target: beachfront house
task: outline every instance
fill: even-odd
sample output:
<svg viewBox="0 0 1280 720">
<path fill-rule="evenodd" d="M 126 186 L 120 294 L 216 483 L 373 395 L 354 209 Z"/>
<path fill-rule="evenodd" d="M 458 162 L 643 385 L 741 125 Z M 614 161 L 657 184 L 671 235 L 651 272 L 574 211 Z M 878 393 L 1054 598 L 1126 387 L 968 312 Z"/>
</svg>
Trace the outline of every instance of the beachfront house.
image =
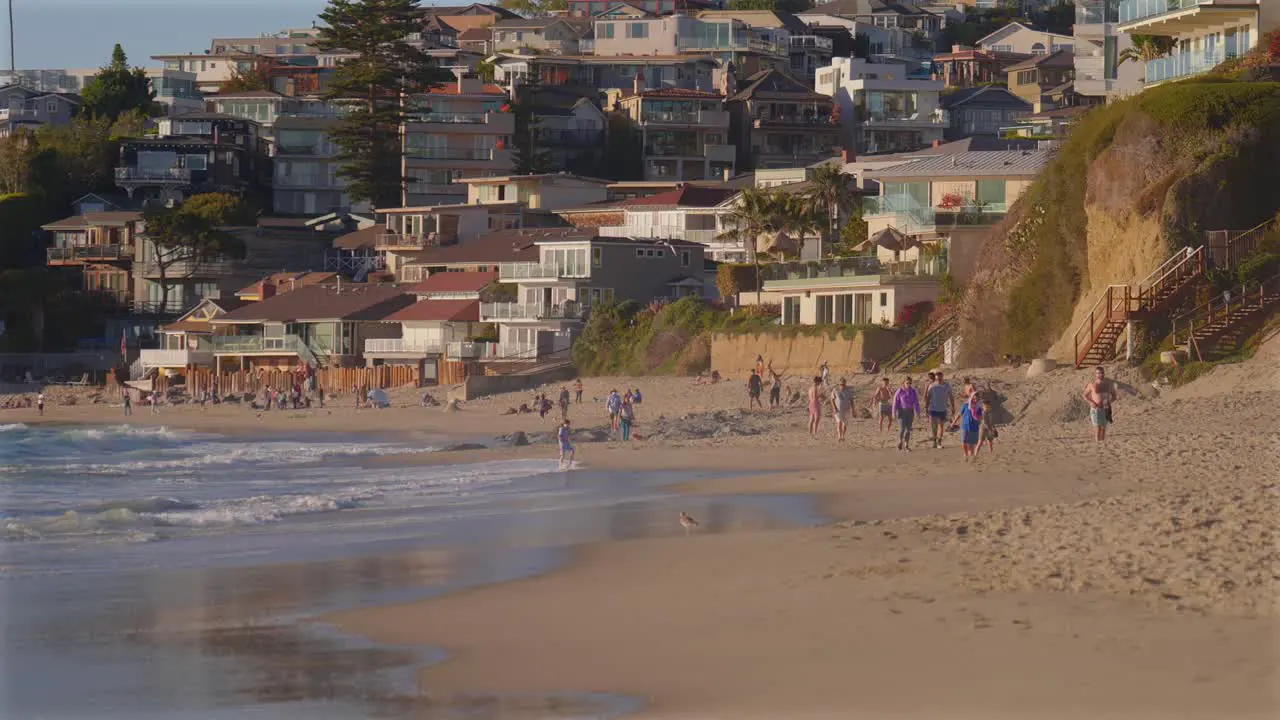
<svg viewBox="0 0 1280 720">
<path fill-rule="evenodd" d="M 106 306 L 126 309 L 132 306 L 134 294 L 132 269 L 140 235 L 144 227 L 141 212 L 106 210 L 74 215 L 41 227 L 53 236 L 45 258 L 47 266 L 74 270 L 78 278 L 78 284 L 83 292 L 98 297 Z"/>
<path fill-rule="evenodd" d="M 416 302 L 386 317 L 385 322 L 399 324 L 399 337 L 369 338 L 364 341 L 364 358 L 369 365 L 390 364 L 413 364 L 423 369 L 422 377 L 429 380 L 439 378 L 439 363 L 444 360 L 465 361 L 486 354 L 473 339 L 479 331 L 480 303 L 491 294 L 487 291 L 498 279 L 497 271 L 441 272 L 433 274 L 421 283 L 405 286 L 404 290 L 418 298 Z"/>
<path fill-rule="evenodd" d="M 1175 48 L 1169 55 L 1145 63 L 1145 88 L 1207 72 L 1228 59 L 1242 56 L 1257 45 L 1262 33 L 1280 27 L 1280 4 L 1272 0 L 1120 0 L 1116 32 L 1132 35 L 1156 35 L 1175 39 Z"/>
<path fill-rule="evenodd" d="M 535 260 L 498 264 L 499 282 L 516 285 L 516 301 L 481 303 L 480 320 L 499 325 L 499 342 L 488 359 L 532 361 L 567 352 L 574 338 L 579 334 L 591 306 L 629 299 L 644 304 L 657 299 L 672 299 L 689 295 L 702 296 L 704 284 L 703 246 L 689 241 L 602 237 L 592 230 L 570 228 L 520 231 L 526 241 L 535 247 Z"/>
<path fill-rule="evenodd" d="M 211 321 L 248 304 L 249 300 L 237 298 L 206 298 L 174 322 L 160 328 L 160 348 L 145 348 L 140 351 L 139 362 L 145 371 L 158 370 L 167 374 L 180 373 L 192 367 L 210 368 L 214 366 L 213 340 L 214 328 Z"/>
<path fill-rule="evenodd" d="M 467 191 L 466 200 L 467 204 L 499 205 L 511 202 L 519 202 L 531 210 L 554 210 L 607 200 L 608 180 L 579 176 L 561 172 L 554 173 L 466 178 L 458 181 L 465 184 Z"/>
<path fill-rule="evenodd" d="M 363 365 L 364 341 L 369 338 L 396 337 L 399 327 L 385 321 L 386 317 L 417 301 L 415 296 L 392 284 L 365 284 L 338 282 L 305 286 L 284 294 L 269 296 L 210 320 L 215 368 L 218 372 L 263 369 L 298 369 L 304 367 L 351 367 Z"/>
</svg>

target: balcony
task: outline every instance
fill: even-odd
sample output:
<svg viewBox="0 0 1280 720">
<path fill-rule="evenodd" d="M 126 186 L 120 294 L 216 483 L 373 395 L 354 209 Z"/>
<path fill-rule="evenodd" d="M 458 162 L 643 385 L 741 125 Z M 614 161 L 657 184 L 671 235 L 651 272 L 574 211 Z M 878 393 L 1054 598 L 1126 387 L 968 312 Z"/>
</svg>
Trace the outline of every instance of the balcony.
<svg viewBox="0 0 1280 720">
<path fill-rule="evenodd" d="M 77 264 L 89 261 L 109 261 L 125 259 L 132 259 L 135 248 L 131 245 L 110 244 L 106 245 L 94 245 L 48 248 L 47 253 L 47 263 L 53 265 L 62 264 Z"/>
<path fill-rule="evenodd" d="M 406 116 L 406 123 L 417 127 L 410 128 L 410 132 L 436 131 L 444 134 L 467 133 L 480 133 L 506 135 L 513 133 L 515 128 L 514 115 L 510 113 L 496 112 L 411 112 Z M 432 125 L 442 126 L 438 128 L 424 127 Z"/>
<path fill-rule="evenodd" d="M 334 157 L 337 153 L 337 147 L 329 143 L 298 144 L 277 142 L 275 146 L 275 155 L 280 156 L 323 157 Z"/>
<path fill-rule="evenodd" d="M 172 281 L 183 280 L 195 278 L 211 278 L 220 277 L 232 274 L 235 268 L 233 261 L 222 259 L 177 259 L 166 263 L 163 274 Z M 161 272 L 160 264 L 152 259 L 135 263 L 135 272 L 142 277 L 150 279 L 160 278 Z"/>
<path fill-rule="evenodd" d="M 552 129 L 544 129 L 540 128 L 536 131 L 539 141 L 546 145 L 553 146 L 569 146 L 580 147 L 597 145 L 604 140 L 604 130 Z"/>
<path fill-rule="evenodd" d="M 311 348 L 297 335 L 285 335 L 278 337 L 266 337 L 259 335 L 233 335 L 229 336 L 212 336 L 213 354 L 218 355 L 247 355 L 256 354 L 295 355 L 309 363 L 316 363 L 316 357 Z"/>
<path fill-rule="evenodd" d="M 315 174 L 294 174 L 296 175 L 280 176 L 274 179 L 274 188 L 297 188 L 320 189 L 341 189 L 345 187 L 345 182 L 340 180 L 335 176 Z"/>
<path fill-rule="evenodd" d="M 212 349 L 145 349 L 141 350 L 139 359 L 144 368 L 183 368 L 193 365 L 210 366 L 214 361 L 214 354 Z"/>
<path fill-rule="evenodd" d="M 451 342 L 446 345 L 445 354 L 450 360 L 477 360 L 492 359 L 498 356 L 496 343 L 476 342 Z"/>
<path fill-rule="evenodd" d="M 583 303 L 568 302 L 558 305 L 529 304 L 521 303 L 481 303 L 480 316 L 482 322 L 489 322 L 509 320 L 579 320 L 586 316 L 588 309 Z"/>
<path fill-rule="evenodd" d="M 499 281 L 578 279 L 586 279 L 590 277 L 590 268 L 568 268 L 554 265 L 529 262 L 530 263 L 503 263 L 499 265 Z"/>
<path fill-rule="evenodd" d="M 438 355 L 444 353 L 444 343 L 430 342 L 411 339 L 396 338 L 376 339 L 365 339 L 364 355 L 397 355 L 395 354 L 422 356 L 427 355 Z"/>
<path fill-rule="evenodd" d="M 927 128 L 944 128 L 949 127 L 950 121 L 947 111 L 941 109 L 937 109 L 930 113 L 916 113 L 909 115 L 899 112 L 860 110 L 857 114 L 860 123 L 866 126 L 875 126 L 879 125 L 899 127 L 903 126 Z"/>
<path fill-rule="evenodd" d="M 991 225 L 1000 220 L 1007 211 L 1007 203 L 967 203 L 956 207 L 938 208 L 927 207 L 906 196 L 894 196 L 863 197 L 863 214 L 865 218 L 890 218 L 890 225 L 898 230 L 910 233 L 935 231 L 940 228 L 946 228 Z"/>
<path fill-rule="evenodd" d="M 833 41 L 829 38 L 811 35 L 796 35 L 791 37 L 789 42 L 791 51 L 806 50 L 811 49 L 830 54 L 833 50 Z"/>
<path fill-rule="evenodd" d="M 829 115 L 819 115 L 815 116 L 803 115 L 796 115 L 792 116 L 782 116 L 758 117 L 753 120 L 754 129 L 777 128 L 806 128 L 816 130 L 829 130 L 836 133 L 839 129 L 839 123 L 832 120 Z"/>
<path fill-rule="evenodd" d="M 831 278 L 865 277 L 869 278 L 878 277 L 883 269 L 880 260 L 874 256 L 846 258 L 820 263 L 774 263 L 761 266 L 760 277 L 763 282 L 785 282 L 808 281 Z"/>
<path fill-rule="evenodd" d="M 19 121 L 24 120 L 33 121 L 39 119 L 39 111 L 33 108 L 0 108 L 0 121 L 5 121 L 10 120 Z"/>
<path fill-rule="evenodd" d="M 426 248 L 452 244 L 456 243 L 456 235 L 452 233 L 440 233 L 432 231 L 422 234 L 413 234 L 383 233 L 378 235 L 375 240 L 375 247 L 380 250 L 403 251 L 421 250 Z"/>
<path fill-rule="evenodd" d="M 642 123 L 647 126 L 676 125 L 682 126 L 729 127 L 729 115 L 727 111 L 719 110 L 690 110 L 656 111 L 646 110 L 642 116 Z"/>
<path fill-rule="evenodd" d="M 406 151 L 405 158 L 410 161 L 433 161 L 498 163 L 505 166 L 509 165 L 512 151 L 508 149 L 490 148 L 479 149 L 471 148 L 443 148 L 409 147 Z"/>
<path fill-rule="evenodd" d="M 136 183 L 187 184 L 191 183 L 192 171 L 188 168 L 173 168 L 161 169 L 130 167 L 119 167 L 114 170 L 117 182 Z"/>
<path fill-rule="evenodd" d="M 1145 68 L 1145 80 L 1148 87 L 1160 83 L 1192 76 L 1207 72 L 1228 58 L 1221 48 L 1206 52 L 1184 52 L 1147 62 Z"/>
<path fill-rule="evenodd" d="M 1261 3 L 1257 0 L 1121 0 L 1119 7 L 1119 23 L 1116 30 L 1124 33 L 1151 34 L 1170 36 L 1202 32 L 1216 28 L 1248 23 L 1256 26 Z"/>
</svg>

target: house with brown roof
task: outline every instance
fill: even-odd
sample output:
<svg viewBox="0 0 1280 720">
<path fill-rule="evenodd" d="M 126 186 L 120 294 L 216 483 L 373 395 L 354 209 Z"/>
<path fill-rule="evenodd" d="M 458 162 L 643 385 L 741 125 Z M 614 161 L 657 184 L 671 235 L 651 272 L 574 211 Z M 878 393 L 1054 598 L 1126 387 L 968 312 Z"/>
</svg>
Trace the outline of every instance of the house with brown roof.
<svg viewBox="0 0 1280 720">
<path fill-rule="evenodd" d="M 221 371 L 314 367 L 352 367 L 364 364 L 362 355 L 365 339 L 395 337 L 400 328 L 384 318 L 416 302 L 416 297 L 393 284 L 348 283 L 340 281 L 330 284 L 308 285 L 284 294 L 270 296 L 210 320 L 216 369 Z"/>
<path fill-rule="evenodd" d="M 732 254 L 740 248 L 732 243 L 716 239 L 727 231 L 722 218 L 733 210 L 731 200 L 742 191 L 737 188 L 711 187 L 685 185 L 674 190 L 612 204 L 612 209 L 621 214 L 620 221 L 597 228 L 597 232 L 603 237 L 622 237 L 689 241 L 704 245 L 708 256 L 716 260 L 729 259 L 724 253 Z"/>
<path fill-rule="evenodd" d="M 310 285 L 336 282 L 338 273 L 334 272 L 286 272 L 276 273 L 263 278 L 235 292 L 235 297 L 245 302 L 259 301 L 273 296 L 283 294 Z"/>
<path fill-rule="evenodd" d="M 438 360 L 445 358 L 457 361 L 472 359 L 485 353 L 471 342 L 478 329 L 480 304 L 485 291 L 498 279 L 497 271 L 485 272 L 445 272 L 434 274 L 425 281 L 403 288 L 417 297 L 418 301 L 388 316 L 386 322 L 400 324 L 400 337 L 366 339 L 364 351 L 366 362 L 373 364 L 417 364 L 425 370 L 424 377 L 431 378 L 438 369 Z"/>
<path fill-rule="evenodd" d="M 841 123 L 832 98 L 817 92 L 801 81 L 778 70 L 767 70 L 747 78 L 742 89 L 728 98 L 727 104 L 730 115 L 730 136 L 737 149 L 737 165 L 741 168 L 764 168 L 793 167 L 812 164 L 833 156 L 840 143 Z"/>
<path fill-rule="evenodd" d="M 87 293 L 99 296 L 109 304 L 123 309 L 131 307 L 134 295 L 132 268 L 144 225 L 141 213 L 132 211 L 104 211 L 100 212 L 87 212 L 44 225 L 42 229 L 52 234 L 52 241 L 47 251 L 46 266 L 74 269 L 78 271 L 81 289 Z"/>
<path fill-rule="evenodd" d="M 619 108 L 628 115 L 640 132 L 643 151 L 642 161 L 645 180 L 697 180 L 728 177 L 734 174 L 736 150 L 729 142 L 730 119 L 724 105 L 724 96 L 718 92 L 679 88 L 661 88 L 635 91 L 623 95 L 618 102 Z"/>
<path fill-rule="evenodd" d="M 502 87 L 473 78 L 463 77 L 461 69 L 457 80 L 412 97 L 404 127 L 404 173 L 408 181 L 404 194 L 404 204 L 415 206 L 465 202 L 466 188 L 457 181 L 465 178 L 510 173 L 513 168 L 512 136 L 515 131 L 514 116 L 510 111 L 507 93 Z"/>
<path fill-rule="evenodd" d="M 139 361 L 145 370 L 156 369 L 167 374 L 178 373 L 193 367 L 213 368 L 214 363 L 213 340 L 214 329 L 210 321 L 248 304 L 249 300 L 234 298 L 205 298 L 175 321 L 160 328 L 161 339 L 159 348 L 145 348 L 140 351 Z"/>
<path fill-rule="evenodd" d="M 504 19 L 498 21 L 490 28 L 493 36 L 493 47 L 495 51 L 533 50 L 540 52 L 556 54 L 576 54 L 579 48 L 579 34 L 574 27 L 563 19 L 555 17 Z"/>
<path fill-rule="evenodd" d="M 1051 91 L 1071 81 L 1074 77 L 1075 59 L 1071 50 L 1059 50 L 1045 55 L 1038 55 L 1007 68 L 1008 85 L 1010 92 L 1032 105 L 1033 111 L 1037 113 L 1054 108 L 1050 95 Z"/>
</svg>

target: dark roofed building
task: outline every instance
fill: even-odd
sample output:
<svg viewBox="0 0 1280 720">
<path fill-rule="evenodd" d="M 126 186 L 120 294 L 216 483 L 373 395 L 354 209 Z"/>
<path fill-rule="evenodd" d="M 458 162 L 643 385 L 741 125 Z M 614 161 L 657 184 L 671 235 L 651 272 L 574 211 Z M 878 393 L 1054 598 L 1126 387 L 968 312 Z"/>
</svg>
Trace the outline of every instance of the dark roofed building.
<svg viewBox="0 0 1280 720">
<path fill-rule="evenodd" d="M 1032 105 L 1002 86 L 982 86 L 959 89 L 941 96 L 939 103 L 941 108 L 947 111 L 950 125 L 943 135 L 949 141 L 975 135 L 998 136 L 1003 128 L 1017 124 L 1018 120 L 1032 113 Z"/>
<path fill-rule="evenodd" d="M 736 140 L 739 168 L 772 168 L 805 166 L 827 159 L 835 153 L 839 142 L 840 122 L 834 111 L 833 98 L 816 92 L 797 78 L 772 68 L 756 74 L 747 79 L 742 88 L 727 100 L 731 118 L 731 136 Z"/>
<path fill-rule="evenodd" d="M 486 271 L 484 272 L 441 272 L 432 274 L 425 281 L 405 286 L 405 290 L 420 297 L 435 298 L 479 297 L 482 290 L 498 280 L 497 271 Z"/>
<path fill-rule="evenodd" d="M 415 302 L 416 298 L 397 285 L 384 284 L 334 283 L 301 287 L 291 292 L 271 296 L 237 309 L 219 318 L 214 322 L 230 324 L 254 324 L 268 322 L 286 323 L 328 321 L 376 321 L 397 310 Z"/>
</svg>

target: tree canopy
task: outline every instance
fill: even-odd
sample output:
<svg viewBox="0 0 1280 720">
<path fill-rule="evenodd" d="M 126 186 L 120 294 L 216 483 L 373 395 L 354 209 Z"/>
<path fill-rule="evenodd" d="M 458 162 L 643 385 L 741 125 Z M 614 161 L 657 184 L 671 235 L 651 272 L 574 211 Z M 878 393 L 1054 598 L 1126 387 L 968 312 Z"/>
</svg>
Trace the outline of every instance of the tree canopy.
<svg viewBox="0 0 1280 720">
<path fill-rule="evenodd" d="M 760 10 L 796 13 L 803 12 L 812 8 L 814 4 L 811 0 L 730 0 L 729 9 L 736 10 Z"/>
<path fill-rule="evenodd" d="M 188 198 L 181 207 L 184 213 L 200 216 L 215 226 L 246 226 L 256 224 L 256 213 L 241 197 L 227 193 L 201 193 Z"/>
<path fill-rule="evenodd" d="M 316 46 L 321 51 L 343 51 L 355 55 L 338 66 L 325 97 L 346 102 L 350 109 L 329 135 L 338 148 L 339 175 L 347 180 L 347 193 L 355 200 L 371 201 L 375 207 L 398 207 L 405 180 L 401 169 L 402 151 L 400 128 L 407 114 L 400 98 L 426 90 L 445 79 L 444 71 L 433 65 L 432 59 L 423 51 L 405 42 L 408 34 L 421 32 L 424 14 L 417 0 L 331 0 L 319 17 L 325 23 Z"/>
<path fill-rule="evenodd" d="M 147 240 L 154 245 L 153 262 L 157 272 L 157 283 L 161 288 L 160 308 L 167 308 L 170 289 L 176 280 L 194 275 L 199 269 L 202 262 L 226 259 L 239 259 L 245 257 L 245 246 L 241 239 L 219 228 L 215 219 L 220 217 L 218 209 L 224 205 L 220 198 L 191 206 L 190 202 L 175 208 L 152 208 L 143 213 Z"/>
<path fill-rule="evenodd" d="M 133 111 L 140 111 L 149 115 L 155 104 L 155 94 L 143 68 L 130 68 L 122 45 L 115 44 L 110 64 L 101 68 L 99 73 L 86 85 L 81 94 L 87 111 L 96 117 L 104 117 L 114 120 L 123 114 Z"/>
<path fill-rule="evenodd" d="M 504 0 L 499 4 L 503 8 L 517 13 L 526 17 L 546 17 L 555 12 L 567 10 L 567 0 Z"/>
</svg>

